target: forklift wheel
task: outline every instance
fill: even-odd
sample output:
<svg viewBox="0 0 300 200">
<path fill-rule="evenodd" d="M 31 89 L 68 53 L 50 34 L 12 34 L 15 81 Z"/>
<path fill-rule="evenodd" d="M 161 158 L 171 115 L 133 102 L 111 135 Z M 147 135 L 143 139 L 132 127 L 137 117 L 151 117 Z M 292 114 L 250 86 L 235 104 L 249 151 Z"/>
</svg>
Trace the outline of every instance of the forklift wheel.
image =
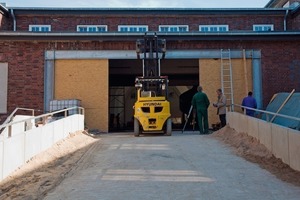
<svg viewBox="0 0 300 200">
<path fill-rule="evenodd" d="M 167 136 L 171 136 L 172 134 L 172 122 L 171 118 L 169 118 L 166 123 L 166 127 L 165 134 Z"/>
<path fill-rule="evenodd" d="M 135 117 L 134 120 L 134 136 L 137 137 L 138 137 L 140 133 L 139 128 L 139 123 L 137 119 Z"/>
</svg>

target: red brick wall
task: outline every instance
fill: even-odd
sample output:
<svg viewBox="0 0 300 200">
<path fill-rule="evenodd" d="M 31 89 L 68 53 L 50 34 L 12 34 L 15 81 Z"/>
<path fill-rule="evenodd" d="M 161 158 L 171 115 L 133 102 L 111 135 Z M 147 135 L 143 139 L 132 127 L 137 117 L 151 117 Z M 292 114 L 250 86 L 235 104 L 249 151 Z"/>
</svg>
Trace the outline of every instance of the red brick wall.
<svg viewBox="0 0 300 200">
<path fill-rule="evenodd" d="M 300 90 L 300 49 L 299 47 L 300 41 L 285 42 L 283 41 L 250 41 L 246 42 L 240 41 L 200 41 L 198 42 L 168 42 L 168 50 L 175 49 L 219 49 L 223 48 L 240 49 L 250 49 L 261 50 L 262 54 L 261 62 L 263 77 L 263 103 L 266 107 L 273 94 L 280 92 L 289 92 L 293 89 Z M 42 42 L 37 43 L 29 42 L 0 42 L 0 62 L 8 62 L 9 69 L 8 94 L 8 113 L 12 112 L 17 107 L 23 107 L 43 110 L 44 92 L 44 51 L 54 49 L 54 43 Z M 135 43 L 121 43 L 105 42 L 101 43 L 97 42 L 87 42 L 83 43 L 69 42 L 57 43 L 57 50 L 106 50 L 128 49 L 135 50 Z M 7 115 L 0 115 L 1 122 Z"/>
<path fill-rule="evenodd" d="M 0 14 L 0 31 L 5 30 L 9 30 L 9 20 L 10 22 L 9 18 L 6 17 Z"/>
<path fill-rule="evenodd" d="M 43 47 L 38 44 L 34 44 L 30 42 L 26 43 L 2 42 L 0 44 L 0 62 L 8 62 L 8 113 L 12 112 L 16 107 L 21 107 L 39 109 L 43 109 L 43 95 L 44 63 L 43 59 L 44 55 Z"/>
<path fill-rule="evenodd" d="M 289 92 L 294 89 L 299 92 L 300 90 L 300 51 L 299 44 L 300 46 L 300 41 L 295 42 L 295 41 L 288 42 L 280 41 L 257 41 L 247 42 L 239 41 L 233 42 L 231 41 L 221 42 L 204 41 L 196 43 L 195 42 L 176 44 L 172 44 L 168 43 L 168 49 L 172 49 L 176 46 L 176 48 L 181 49 L 223 49 L 227 48 L 236 49 L 250 49 L 261 50 L 262 56 L 261 61 L 262 71 L 263 79 L 262 77 L 263 97 L 263 105 L 266 106 L 270 100 L 273 94 L 280 92 Z"/>
<path fill-rule="evenodd" d="M 199 31 L 199 25 L 218 25 L 229 24 L 229 31 L 239 31 L 243 30 L 252 31 L 253 24 L 274 24 L 274 29 L 278 31 L 279 30 L 283 30 L 283 16 L 256 16 L 252 15 L 230 16 L 206 16 L 137 16 L 128 17 L 112 16 L 103 16 L 105 17 L 94 16 L 82 17 L 74 18 L 74 16 L 34 16 L 36 17 L 28 16 L 17 16 L 17 31 L 28 31 L 29 25 L 34 24 L 41 25 L 39 24 L 50 25 L 53 32 L 61 32 L 66 31 L 75 32 L 77 25 L 108 25 L 108 31 L 113 32 L 118 31 L 118 25 L 148 25 L 150 31 L 157 31 L 160 24 L 161 25 L 189 25 L 189 31 Z"/>
</svg>

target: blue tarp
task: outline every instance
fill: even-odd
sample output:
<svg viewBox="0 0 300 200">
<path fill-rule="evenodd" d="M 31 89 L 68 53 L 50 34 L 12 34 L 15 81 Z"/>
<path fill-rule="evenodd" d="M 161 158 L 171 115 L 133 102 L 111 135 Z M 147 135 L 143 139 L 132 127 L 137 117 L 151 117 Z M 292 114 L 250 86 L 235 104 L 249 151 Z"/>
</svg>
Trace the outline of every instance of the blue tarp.
<svg viewBox="0 0 300 200">
<path fill-rule="evenodd" d="M 290 116 L 300 118 L 300 93 L 294 93 L 280 111 L 279 114 L 287 115 Z M 283 103 L 286 100 L 290 93 L 279 93 L 275 95 L 274 96 L 274 97 L 268 105 L 266 109 L 266 111 L 268 111 L 276 113 Z M 287 127 L 294 129 L 300 130 L 300 121 L 285 118 L 277 116 L 274 120 L 273 123 Z M 274 115 L 268 115 L 270 121 L 272 119 Z M 263 119 L 266 120 L 266 115 L 263 115 Z"/>
</svg>

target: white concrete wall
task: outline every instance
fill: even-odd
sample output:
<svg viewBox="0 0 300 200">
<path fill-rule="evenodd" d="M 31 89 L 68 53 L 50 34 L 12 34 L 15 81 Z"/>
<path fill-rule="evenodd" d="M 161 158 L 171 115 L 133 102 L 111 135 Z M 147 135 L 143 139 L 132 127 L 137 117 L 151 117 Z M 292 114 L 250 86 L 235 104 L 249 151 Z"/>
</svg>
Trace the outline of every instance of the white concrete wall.
<svg viewBox="0 0 300 200">
<path fill-rule="evenodd" d="M 84 115 L 77 114 L 49 123 L 43 126 L 26 131 L 21 132 L 17 129 L 18 134 L 14 134 L 12 131 L 12 137 L 0 137 L 0 181 L 7 177 L 11 173 L 31 158 L 41 152 L 49 148 L 55 143 L 60 140 L 66 137 L 71 133 L 81 130 L 84 130 Z"/>
<path fill-rule="evenodd" d="M 280 158 L 284 161 L 282 162 L 289 163 L 290 165 L 289 152 L 289 137 L 288 132 L 289 132 L 288 128 L 274 124 L 271 124 L 272 136 L 272 151 L 275 157 Z M 298 135 L 300 135 L 299 133 L 298 131 Z M 300 140 L 297 141 L 300 142 Z M 299 157 L 298 160 L 300 160 Z"/>
<path fill-rule="evenodd" d="M 271 123 L 252 117 L 247 116 L 243 114 L 234 112 L 227 112 L 227 120 L 230 127 L 234 129 L 238 132 L 243 132 L 259 140 L 261 144 L 265 145 L 268 150 L 272 152 L 275 157 L 280 158 L 283 162 L 287 164 L 292 168 L 296 170 L 300 171 L 300 131 L 295 130 L 275 124 Z"/>
<path fill-rule="evenodd" d="M 259 137 L 258 132 L 259 134 L 258 129 L 258 123 L 259 119 L 253 118 L 248 117 L 247 119 L 248 123 L 248 131 L 246 131 L 247 134 L 251 136 L 258 139 Z M 241 115 L 240 113 L 239 115 Z"/>
<path fill-rule="evenodd" d="M 289 149 L 288 151 L 289 155 L 290 165 L 293 169 L 300 170 L 300 136 L 299 131 L 292 130 L 288 130 L 288 137 Z"/>
<path fill-rule="evenodd" d="M 3 176 L 5 177 L 7 176 L 16 169 L 24 163 L 25 163 L 24 152 L 25 148 L 24 137 L 25 139 L 24 134 L 18 134 L 14 136 L 13 136 L 8 139 L 4 140 L 3 159 L 2 164 L 3 162 Z"/>
<path fill-rule="evenodd" d="M 2 180 L 3 176 L 3 170 L 4 164 L 3 166 L 3 161 L 4 157 L 3 159 L 4 155 L 4 146 L 3 137 L 1 137 L 0 140 L 0 181 Z"/>
<path fill-rule="evenodd" d="M 272 152 L 272 134 L 271 123 L 267 123 L 266 121 L 262 120 L 258 120 L 258 138 L 261 144 L 263 144 L 268 150 Z M 247 116 L 247 118 L 251 118 L 249 117 Z M 273 128 L 276 129 L 276 127 Z"/>
<path fill-rule="evenodd" d="M 11 129 L 14 134 L 14 135 L 19 134 L 24 132 L 25 122 L 19 122 L 21 123 L 13 124 L 11 127 Z M 24 115 L 17 115 L 12 119 L 12 123 L 13 122 L 19 121 L 27 119 L 32 118 L 32 116 Z M 2 131 L 1 135 L 5 137 L 8 137 L 8 129 L 6 128 Z M 34 125 L 34 120 L 30 120 L 30 121 L 27 122 L 30 123 L 33 125 Z M 32 126 L 33 129 L 36 126 Z"/>
</svg>

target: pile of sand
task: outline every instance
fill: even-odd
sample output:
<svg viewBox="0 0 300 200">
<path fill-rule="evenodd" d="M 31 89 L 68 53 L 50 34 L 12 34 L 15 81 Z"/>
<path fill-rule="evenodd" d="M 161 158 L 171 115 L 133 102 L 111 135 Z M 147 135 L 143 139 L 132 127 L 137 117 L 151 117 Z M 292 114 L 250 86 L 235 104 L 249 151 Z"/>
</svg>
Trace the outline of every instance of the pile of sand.
<svg viewBox="0 0 300 200">
<path fill-rule="evenodd" d="M 212 136 L 220 140 L 234 148 L 235 152 L 240 156 L 251 162 L 257 163 L 260 167 L 265 169 L 272 173 L 278 178 L 282 180 L 293 184 L 300 187 L 300 172 L 292 169 L 287 164 L 283 163 L 281 159 L 276 158 L 264 145 L 260 144 L 257 139 L 247 135 L 246 133 L 239 133 L 227 126 L 213 133 Z"/>
<path fill-rule="evenodd" d="M 93 138 L 81 132 L 76 132 L 78 133 L 71 134 L 65 139 L 55 144 L 47 150 L 37 155 L 21 167 L 14 172 L 7 178 L 0 182 L 0 200 L 9 199 L 31 199 L 42 199 L 48 191 L 52 189 L 62 181 L 64 177 L 74 166 L 96 140 Z"/>
</svg>

